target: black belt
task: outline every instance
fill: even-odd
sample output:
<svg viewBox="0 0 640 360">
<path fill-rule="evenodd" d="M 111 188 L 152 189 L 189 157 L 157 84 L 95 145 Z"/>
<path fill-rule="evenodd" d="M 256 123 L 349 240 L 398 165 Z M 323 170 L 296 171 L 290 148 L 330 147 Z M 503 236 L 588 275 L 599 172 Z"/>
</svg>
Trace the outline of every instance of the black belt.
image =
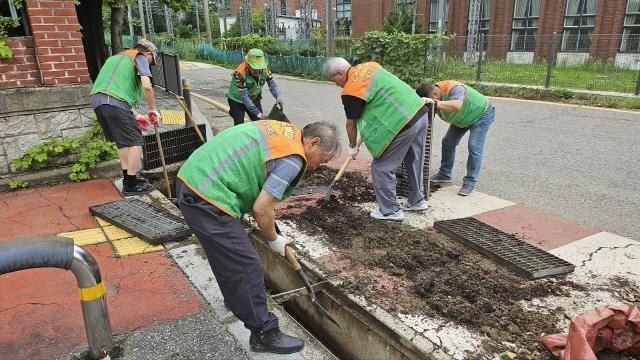
<svg viewBox="0 0 640 360">
<path fill-rule="evenodd" d="M 426 114 L 428 113 L 429 109 L 427 105 L 423 105 L 412 118 L 409 122 L 408 121 L 402 129 L 401 129 L 399 133 L 400 133 L 408 129 L 412 126 L 421 118 Z"/>
</svg>

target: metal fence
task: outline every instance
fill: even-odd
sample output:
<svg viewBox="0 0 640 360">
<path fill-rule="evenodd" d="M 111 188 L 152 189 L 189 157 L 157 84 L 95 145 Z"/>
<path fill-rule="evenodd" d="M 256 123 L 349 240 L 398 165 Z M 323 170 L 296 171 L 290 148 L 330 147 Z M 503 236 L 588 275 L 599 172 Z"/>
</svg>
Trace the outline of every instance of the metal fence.
<svg viewBox="0 0 640 360">
<path fill-rule="evenodd" d="M 165 90 L 177 95 L 182 95 L 182 85 L 179 62 L 180 60 L 179 55 L 175 55 L 163 53 L 159 53 L 156 64 L 151 67 L 153 84 L 156 86 L 164 88 Z"/>
<path fill-rule="evenodd" d="M 496 35 L 486 36 L 482 33 L 478 51 L 471 53 L 467 51 L 467 37 L 456 37 L 449 41 L 442 47 L 430 47 L 428 55 L 426 77 L 436 79 L 454 79 L 487 83 L 525 85 L 531 86 L 579 89 L 605 92 L 638 93 L 638 86 L 640 79 L 640 52 L 637 45 L 639 41 L 619 35 L 596 35 L 566 36 L 555 34 L 547 36 L 526 35 Z"/>
</svg>

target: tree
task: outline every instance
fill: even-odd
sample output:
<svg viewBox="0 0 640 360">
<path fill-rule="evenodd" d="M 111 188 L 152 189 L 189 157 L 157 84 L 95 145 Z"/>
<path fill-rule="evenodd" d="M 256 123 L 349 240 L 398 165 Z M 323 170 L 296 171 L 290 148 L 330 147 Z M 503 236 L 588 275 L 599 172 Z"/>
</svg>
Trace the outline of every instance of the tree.
<svg viewBox="0 0 640 360">
<path fill-rule="evenodd" d="M 398 4 L 397 2 L 394 6 L 388 16 L 384 20 L 382 31 L 392 33 L 401 32 L 411 34 L 412 30 L 413 16 L 413 5 L 409 4 Z M 416 21 L 416 33 L 420 33 L 421 29 L 421 24 Z"/>
</svg>

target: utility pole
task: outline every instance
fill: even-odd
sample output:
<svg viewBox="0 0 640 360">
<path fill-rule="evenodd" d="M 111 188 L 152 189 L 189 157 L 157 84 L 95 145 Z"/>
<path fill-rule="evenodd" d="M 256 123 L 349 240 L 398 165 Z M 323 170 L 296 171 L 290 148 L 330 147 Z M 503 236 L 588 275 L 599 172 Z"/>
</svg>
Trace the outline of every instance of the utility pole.
<svg viewBox="0 0 640 360">
<path fill-rule="evenodd" d="M 415 0 L 413 0 L 408 3 L 413 4 L 412 19 L 412 27 L 411 34 L 414 35 L 415 35 L 416 22 L 417 12 L 417 1 Z"/>
<path fill-rule="evenodd" d="M 200 30 L 199 11 L 199 4 L 198 0 L 196 0 L 195 3 L 196 24 L 197 30 L 197 35 L 198 43 L 202 42 L 201 41 L 200 36 L 201 38 Z"/>
<path fill-rule="evenodd" d="M 333 41 L 333 35 L 332 4 L 332 0 L 325 0 L 325 5 L 326 37 L 326 56 L 330 55 L 332 51 Z"/>
<path fill-rule="evenodd" d="M 208 0 L 203 0 L 203 9 L 207 34 L 207 39 L 209 44 L 213 43 L 211 26 L 209 8 Z"/>
<path fill-rule="evenodd" d="M 150 41 L 154 41 L 155 39 L 155 30 L 153 20 L 153 16 L 151 0 L 144 0 L 145 4 L 147 23 L 148 32 Z"/>
<path fill-rule="evenodd" d="M 468 33 L 467 44 L 467 64 L 475 64 L 477 61 L 478 39 L 479 25 L 481 2 L 483 0 L 470 0 L 469 17 Z"/>
<path fill-rule="evenodd" d="M 167 33 L 172 36 L 174 35 L 172 19 L 172 12 L 168 7 L 167 5 L 164 5 L 165 22 L 166 22 Z"/>
<path fill-rule="evenodd" d="M 144 16 L 143 1 L 144 0 L 138 0 L 139 20 L 140 18 L 142 34 L 145 39 L 147 37 L 146 33 Z"/>
</svg>

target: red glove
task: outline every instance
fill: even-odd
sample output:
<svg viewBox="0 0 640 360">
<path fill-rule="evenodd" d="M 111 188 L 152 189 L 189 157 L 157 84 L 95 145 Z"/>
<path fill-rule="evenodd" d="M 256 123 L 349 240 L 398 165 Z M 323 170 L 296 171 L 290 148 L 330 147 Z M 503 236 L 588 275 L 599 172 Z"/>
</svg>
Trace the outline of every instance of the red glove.
<svg viewBox="0 0 640 360">
<path fill-rule="evenodd" d="M 157 125 L 160 117 L 160 115 L 157 111 L 153 110 L 148 112 L 148 117 L 152 124 Z"/>
<path fill-rule="evenodd" d="M 142 130 L 144 131 L 148 131 L 148 122 L 146 118 L 142 115 L 138 114 L 135 119 L 136 119 L 137 126 Z"/>
</svg>

